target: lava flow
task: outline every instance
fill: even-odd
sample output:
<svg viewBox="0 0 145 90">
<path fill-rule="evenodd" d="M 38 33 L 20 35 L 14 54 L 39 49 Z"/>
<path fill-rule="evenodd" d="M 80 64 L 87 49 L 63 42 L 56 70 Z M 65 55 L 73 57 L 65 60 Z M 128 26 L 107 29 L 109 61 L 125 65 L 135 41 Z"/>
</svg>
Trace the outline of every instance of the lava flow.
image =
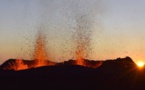
<svg viewBox="0 0 145 90">
<path fill-rule="evenodd" d="M 9 63 L 9 65 L 5 67 L 4 66 L 4 70 L 15 70 L 15 71 L 28 69 L 28 65 L 24 63 L 22 59 L 16 59 L 18 60 L 14 60 L 16 61 L 14 62 Z"/>
</svg>

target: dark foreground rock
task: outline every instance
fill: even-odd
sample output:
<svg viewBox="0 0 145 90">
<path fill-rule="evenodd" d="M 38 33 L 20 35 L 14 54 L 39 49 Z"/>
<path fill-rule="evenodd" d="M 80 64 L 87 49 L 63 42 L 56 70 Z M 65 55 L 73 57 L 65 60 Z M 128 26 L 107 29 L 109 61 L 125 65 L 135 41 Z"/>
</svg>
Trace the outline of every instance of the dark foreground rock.
<svg viewBox="0 0 145 90">
<path fill-rule="evenodd" d="M 140 69 L 138 69 L 133 61 L 128 57 L 124 58 L 120 58 L 113 60 L 109 60 L 103 61 L 103 63 L 100 67 L 96 68 L 93 68 L 75 65 L 65 64 L 66 65 L 59 64 L 55 66 L 48 66 L 36 68 L 32 68 L 32 69 L 18 71 L 10 70 L 0 70 L 0 87 L 4 90 L 145 90 L 145 72 L 144 68 Z"/>
</svg>

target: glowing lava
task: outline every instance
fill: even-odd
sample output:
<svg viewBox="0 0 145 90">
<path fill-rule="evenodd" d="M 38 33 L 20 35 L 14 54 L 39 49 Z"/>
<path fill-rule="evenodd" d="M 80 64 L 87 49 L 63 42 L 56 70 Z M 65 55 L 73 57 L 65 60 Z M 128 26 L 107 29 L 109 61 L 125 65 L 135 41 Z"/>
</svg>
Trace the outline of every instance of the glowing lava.
<svg viewBox="0 0 145 90">
<path fill-rule="evenodd" d="M 48 61 L 49 59 L 48 60 L 48 55 L 46 51 L 46 39 L 45 34 L 42 34 L 44 33 L 40 30 L 39 29 L 36 39 L 36 41 L 34 53 L 34 58 L 33 56 L 34 60 L 31 64 L 25 63 L 24 64 L 24 60 L 20 59 L 18 59 L 14 61 L 9 63 L 10 64 L 3 69 L 6 70 L 15 70 L 15 71 L 27 69 L 39 67 L 44 66 L 55 65 L 55 63 L 53 62 Z"/>
<path fill-rule="evenodd" d="M 79 65 L 84 65 L 83 52 L 83 50 L 79 49 L 76 51 L 76 56 L 77 60 L 76 64 Z"/>
<path fill-rule="evenodd" d="M 77 39 L 80 41 L 77 41 L 77 45 L 78 45 L 76 49 L 76 64 L 79 65 L 84 65 L 84 45 L 81 40 L 81 38 Z"/>
<path fill-rule="evenodd" d="M 25 65 L 22 59 L 19 59 L 15 61 L 16 67 L 14 70 L 21 70 L 28 69 L 28 65 L 26 63 Z"/>
<path fill-rule="evenodd" d="M 39 29 L 38 34 L 36 40 L 36 42 L 34 54 L 35 63 L 34 67 L 46 66 L 47 65 L 46 60 L 48 60 L 48 58 L 46 50 L 46 45 L 45 47 L 46 43 L 46 39 L 45 34 L 42 34 L 44 33 L 40 30 Z"/>
<path fill-rule="evenodd" d="M 19 59 L 15 60 L 15 61 L 11 63 L 10 62 L 8 66 L 3 69 L 5 70 L 15 70 L 15 71 L 28 69 L 29 68 L 27 64 L 24 63 L 22 59 Z"/>
<path fill-rule="evenodd" d="M 75 55 L 76 53 L 76 64 L 79 65 L 84 65 L 84 53 L 85 45 L 83 41 L 82 31 L 80 30 L 78 30 L 77 33 L 77 42 L 76 43 L 77 45 Z"/>
<path fill-rule="evenodd" d="M 90 39 L 91 41 L 90 36 L 91 32 L 90 27 L 90 25 L 88 24 L 90 20 L 89 19 L 87 16 L 88 15 L 78 15 L 76 18 L 76 23 L 77 27 L 76 30 L 76 34 L 75 39 L 76 37 L 76 43 L 75 41 L 76 45 L 75 55 L 76 53 L 75 57 L 76 55 L 76 63 L 77 65 L 81 65 L 86 66 L 84 59 L 85 57 L 86 59 L 89 54 L 90 53 L 86 50 L 89 48 L 90 44 Z"/>
</svg>

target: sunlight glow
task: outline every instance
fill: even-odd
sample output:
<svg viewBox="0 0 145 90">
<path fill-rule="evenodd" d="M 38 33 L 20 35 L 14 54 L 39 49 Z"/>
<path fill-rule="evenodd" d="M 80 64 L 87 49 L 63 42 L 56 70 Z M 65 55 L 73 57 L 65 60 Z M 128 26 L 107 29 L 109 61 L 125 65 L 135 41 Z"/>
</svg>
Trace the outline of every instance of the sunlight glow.
<svg viewBox="0 0 145 90">
<path fill-rule="evenodd" d="M 137 66 L 141 68 L 143 67 L 145 63 L 141 61 L 139 61 L 138 63 L 137 61 Z"/>
</svg>

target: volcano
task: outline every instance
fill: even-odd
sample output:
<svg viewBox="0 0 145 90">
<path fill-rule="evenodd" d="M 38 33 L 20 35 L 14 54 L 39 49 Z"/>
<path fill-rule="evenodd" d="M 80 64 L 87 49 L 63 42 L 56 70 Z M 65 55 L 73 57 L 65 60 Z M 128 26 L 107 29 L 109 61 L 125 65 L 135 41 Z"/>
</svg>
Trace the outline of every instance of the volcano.
<svg viewBox="0 0 145 90">
<path fill-rule="evenodd" d="M 88 64 L 90 66 L 85 66 L 77 65 L 75 64 L 75 60 L 70 60 L 59 63 L 54 64 L 56 65 L 49 66 L 45 66 L 16 71 L 11 69 L 4 69 L 4 68 L 9 66 L 11 62 L 12 63 L 16 62 L 16 59 L 11 59 L 3 63 L 0 67 L 0 82 L 1 88 L 18 90 L 19 89 L 24 90 L 29 89 L 42 90 L 46 89 L 55 90 L 61 89 L 74 90 L 102 90 L 106 89 L 121 90 L 144 90 L 145 88 L 145 69 L 139 70 L 135 63 L 133 61 L 130 57 L 125 57 L 127 58 L 119 58 L 112 60 L 98 61 L 84 60 L 84 62 Z M 30 66 L 33 62 L 34 64 L 34 60 L 23 60 L 24 64 Z M 91 65 L 98 66 L 96 67 L 89 67 L 91 66 Z"/>
</svg>

